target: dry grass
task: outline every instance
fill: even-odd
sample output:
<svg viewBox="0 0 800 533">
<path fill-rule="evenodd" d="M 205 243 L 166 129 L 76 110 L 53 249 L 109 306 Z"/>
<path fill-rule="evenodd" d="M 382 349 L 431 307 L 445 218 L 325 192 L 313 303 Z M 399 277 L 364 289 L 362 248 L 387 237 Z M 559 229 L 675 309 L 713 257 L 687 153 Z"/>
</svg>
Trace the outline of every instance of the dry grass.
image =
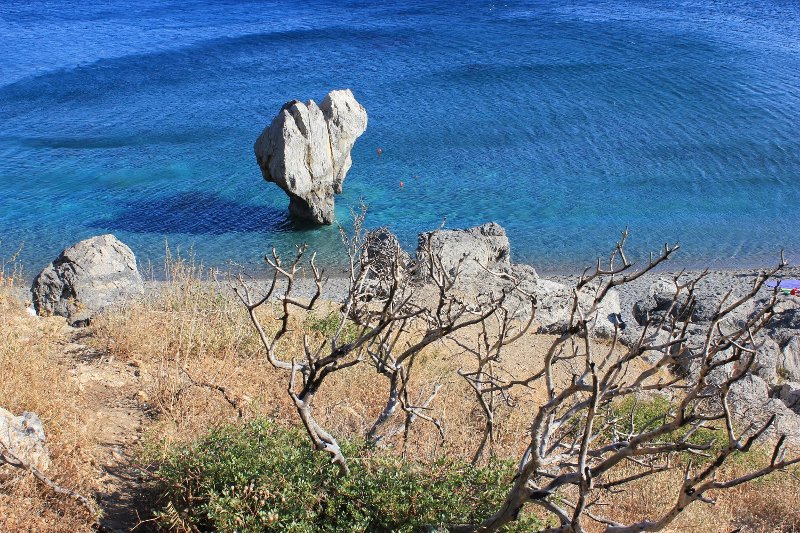
<svg viewBox="0 0 800 533">
<path fill-rule="evenodd" d="M 96 442 L 95 428 L 87 427 L 84 413 L 75 401 L 76 384 L 69 376 L 69 366 L 59 354 L 65 325 L 64 319 L 36 319 L 27 313 L 21 301 L 14 296 L 18 278 L 7 270 L 0 277 L 0 384 L 0 405 L 16 414 L 26 411 L 37 412 L 44 424 L 52 459 L 52 463 L 46 474 L 62 485 L 87 494 L 92 492 L 96 476 L 87 449 Z M 6 465 L 0 467 L 0 531 L 36 531 L 89 531 L 92 519 L 83 507 L 70 500 L 55 496 L 32 477 Z"/>
<path fill-rule="evenodd" d="M 151 445 L 189 441 L 212 427 L 237 420 L 241 415 L 229 399 L 241 407 L 243 417 L 267 416 L 287 425 L 297 424 L 296 414 L 286 392 L 286 374 L 271 367 L 265 360 L 246 314 L 216 273 L 206 271 L 191 262 L 178 259 L 169 264 L 167 281 L 159 284 L 142 301 L 131 303 L 95 320 L 90 330 L 95 346 L 139 368 L 143 386 L 139 400 L 151 407 L 157 419 L 149 430 Z M 32 409 L 41 414 L 49 431 L 55 458 L 53 469 L 65 484 L 89 490 L 91 474 L 81 463 L 82 447 L 91 446 L 94 436 L 82 425 L 80 410 L 69 401 L 71 385 L 57 359 L 44 356 L 57 351 L 58 333 L 54 322 L 29 320 L 19 308 L 13 314 L 0 307 L 4 327 L 0 336 L 0 364 L 12 370 L 10 380 L 0 380 L 0 404 L 13 410 Z M 394 450 L 425 460 L 443 456 L 469 458 L 475 450 L 482 426 L 471 388 L 454 370 L 471 365 L 471 360 L 451 343 L 440 343 L 423 352 L 415 365 L 414 395 L 425 396 L 436 382 L 444 385 L 434 404 L 433 414 L 445 423 L 447 438 L 443 444 L 435 428 L 422 421 L 416 423 L 407 442 L 398 436 L 389 443 Z M 720 494 L 717 506 L 695 505 L 686 510 L 673 531 L 730 531 L 740 527 L 753 531 L 800 530 L 800 482 L 795 475 L 779 475 Z M 388 384 L 365 363 L 333 376 L 315 400 L 315 414 L 322 425 L 341 437 L 362 435 L 382 408 Z M 0 530 L 48 530 L 62 518 L 70 531 L 86 529 L 87 518 L 78 507 L 48 497 L 28 479 L 0 490 Z M 641 482 L 614 496 L 604 514 L 622 520 L 657 515 L 673 502 L 681 473 L 674 471 Z M 516 394 L 516 408 L 502 408 L 497 417 L 496 453 L 501 456 L 519 457 L 533 411 L 543 398 L 536 388 Z M 518 377 L 540 366 L 541 356 L 553 338 L 529 334 L 506 352 L 503 365 Z M 298 316 L 280 348 L 286 359 L 302 353 L 302 332 L 307 332 L 318 342 L 324 339 L 313 323 L 336 309 L 332 306 L 316 311 L 315 317 Z M 731 474 L 752 468 L 756 459 L 739 461 L 729 467 Z M 223 392 L 197 383 L 205 382 L 225 388 Z M 7 299 L 0 299 L 0 306 L 15 306 Z M 265 309 L 264 324 L 270 322 Z"/>
</svg>

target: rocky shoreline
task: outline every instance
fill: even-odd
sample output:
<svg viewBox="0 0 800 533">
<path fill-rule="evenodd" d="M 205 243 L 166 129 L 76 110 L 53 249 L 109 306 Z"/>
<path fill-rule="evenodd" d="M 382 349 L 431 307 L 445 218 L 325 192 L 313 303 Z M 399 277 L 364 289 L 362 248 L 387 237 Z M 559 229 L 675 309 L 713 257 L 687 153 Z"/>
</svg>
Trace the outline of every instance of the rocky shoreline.
<svg viewBox="0 0 800 533">
<path fill-rule="evenodd" d="M 575 325 L 571 309 L 576 298 L 590 336 L 600 339 L 617 339 L 626 346 L 657 345 L 683 338 L 677 346 L 682 355 L 669 365 L 673 372 L 691 374 L 696 371 L 706 337 L 721 301 L 727 306 L 750 293 L 759 275 L 772 269 L 750 269 L 670 272 L 666 260 L 659 269 L 611 289 L 600 299 L 598 290 L 607 279 L 600 277 L 576 292 L 577 275 L 541 277 L 532 266 L 512 262 L 511 246 L 504 229 L 494 222 L 471 228 L 420 233 L 415 257 L 400 248 L 397 238 L 385 227 L 366 233 L 361 262 L 378 294 L 382 284 L 391 283 L 394 265 L 423 301 L 437 290 L 432 283 L 430 265 L 453 279 L 452 293 L 464 301 L 477 303 L 508 293 L 504 308 L 524 322 L 535 307 L 534 333 L 562 334 Z M 746 409 L 741 417 L 759 421 L 766 415 L 775 414 L 780 431 L 800 437 L 800 296 L 776 292 L 765 286 L 722 320 L 719 326 L 730 331 L 747 327 L 748 321 L 775 296 L 775 317 L 749 340 L 755 353 L 750 374 L 730 391 L 737 398 L 733 410 Z M 151 297 L 163 287 L 159 282 L 142 283 L 132 251 L 109 234 L 79 242 L 65 251 L 35 279 L 31 292 L 36 313 L 64 315 L 71 325 L 86 326 L 93 315 L 125 298 Z M 337 271 L 326 277 L 320 299 L 341 303 L 349 293 L 349 278 Z M 316 284 L 307 271 L 295 278 L 292 296 L 309 298 L 316 292 Z M 784 267 L 772 280 L 800 277 L 800 267 Z M 676 290 L 677 286 L 698 278 L 691 300 L 687 300 L 687 288 Z M 624 274 L 634 274 L 647 265 L 632 265 Z M 650 358 L 671 357 L 671 353 L 657 351 Z M 755 404 L 762 406 L 754 416 L 748 409 Z M 280 285 L 272 297 L 278 297 L 283 291 Z M 257 286 L 269 280 L 252 280 Z M 734 370 L 720 369 L 728 374 Z"/>
</svg>

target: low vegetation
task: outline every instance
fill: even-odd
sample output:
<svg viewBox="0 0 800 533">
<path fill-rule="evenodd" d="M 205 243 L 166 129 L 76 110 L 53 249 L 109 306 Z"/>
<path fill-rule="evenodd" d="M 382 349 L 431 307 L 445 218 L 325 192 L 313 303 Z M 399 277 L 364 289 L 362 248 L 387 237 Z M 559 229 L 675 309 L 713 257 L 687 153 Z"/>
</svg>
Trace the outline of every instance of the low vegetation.
<svg viewBox="0 0 800 533">
<path fill-rule="evenodd" d="M 263 419 L 256 419 L 242 425 L 217 428 L 188 447 L 177 447 L 156 458 L 160 465 L 155 474 L 164 488 L 164 503 L 158 517 L 162 525 L 174 529 L 254 532 L 266 530 L 304 532 L 325 531 L 418 531 L 424 527 L 475 521 L 500 504 L 505 496 L 503 488 L 514 474 L 514 464 L 494 460 L 484 467 L 443 459 L 427 464 L 420 464 L 355 443 L 343 444 L 347 454 L 353 458 L 351 473 L 344 481 L 340 479 L 337 469 L 308 446 L 299 430 L 285 428 Z M 524 516 L 508 531 L 527 531 L 542 525 L 535 516 Z"/>
<path fill-rule="evenodd" d="M 330 348 L 330 338 L 338 334 L 338 346 L 352 345 L 370 331 L 367 318 L 380 309 L 374 299 L 363 314 L 342 314 L 339 306 L 299 299 L 273 349 L 291 368 L 276 368 L 264 355 L 264 345 L 252 326 L 252 317 L 217 274 L 176 256 L 169 262 L 167 279 L 141 301 L 132 302 L 99 316 L 85 333 L 96 350 L 138 369 L 141 387 L 135 398 L 152 419 L 136 455 L 143 478 L 161 494 L 151 510 L 155 520 L 141 526 L 176 530 L 262 531 L 266 530 L 413 531 L 428 527 L 477 524 L 498 511 L 512 486 L 530 436 L 531 416 L 552 399 L 539 380 L 486 394 L 485 385 L 526 381 L 540 371 L 550 349 L 560 338 L 524 331 L 495 354 L 465 349 L 486 333 L 477 322 L 419 348 L 403 381 L 402 401 L 376 440 L 369 434 L 386 408 L 387 376 L 369 353 L 347 369 L 330 373 L 316 394 L 314 421 L 333 437 L 348 465 L 348 474 L 330 462 L 331 455 L 316 451 L 288 390 L 293 373 L 296 396 L 305 378 L 296 363 L 308 360 L 308 346 Z M 0 382 L 0 405 L 15 412 L 36 411 L 44 421 L 54 461 L 49 473 L 61 484 L 94 498 L 104 473 L 91 452 L 103 433 L 83 410 L 82 391 L 70 374 L 75 364 L 64 348 L 69 332 L 58 317 L 39 320 L 29 316 L 14 295 L 20 281 L 6 276 L 0 295 L 0 365 L 6 372 Z M 662 434 L 665 442 L 678 442 L 691 431 L 685 447 L 665 456 L 666 464 L 625 462 L 606 480 L 628 480 L 622 490 L 606 490 L 589 506 L 591 514 L 618 523 L 635 523 L 670 512 L 688 469 L 699 471 L 728 445 L 724 418 Z M 791 467 L 727 489 L 708 491 L 717 504 L 691 503 L 668 527 L 675 531 L 800 530 L 800 471 Z M 0 531 L 89 531 L 97 518 L 69 498 L 59 497 L 23 473 L 0 467 Z M 608 420 L 620 420 L 636 428 L 672 420 L 681 398 L 647 391 L 600 406 L 593 438 L 598 446 L 619 439 Z M 756 444 L 748 452 L 732 451 L 715 474 L 719 480 L 733 480 L 775 462 L 771 446 Z M 525 505 L 519 515 L 501 527 L 526 531 L 559 526 L 558 515 L 539 505 Z M 283 329 L 283 305 L 268 301 L 253 311 L 270 340 Z M 590 353 L 624 357 L 626 351 L 617 343 L 574 336 L 566 346 L 589 346 Z M 554 370 L 552 382 L 566 388 L 583 372 L 581 358 Z M 580 487 L 562 487 L 546 496 L 553 505 L 566 508 L 581 497 Z M 483 359 L 499 355 L 480 388 L 464 377 Z M 397 330 L 396 346 L 408 346 L 426 327 L 408 322 Z M 585 411 L 573 413 L 572 435 L 581 438 L 587 420 Z M 608 525 L 589 519 L 581 524 L 585 531 L 604 530 Z M 628 360 L 628 372 L 641 373 L 649 368 L 637 360 Z M 592 397 L 584 390 L 576 401 Z M 486 444 L 481 454 L 475 452 L 485 438 Z M 354 350 L 347 361 L 362 357 Z"/>
<path fill-rule="evenodd" d="M 82 410 L 78 385 L 70 376 L 71 363 L 63 353 L 65 324 L 63 319 L 53 318 L 39 320 L 30 316 L 17 296 L 22 279 L 21 267 L 12 258 L 0 263 L 0 406 L 16 414 L 26 411 L 37 412 L 46 427 L 52 462 L 47 474 L 63 486 L 85 494 L 93 493 L 99 473 L 90 452 L 96 444 L 101 429 L 90 425 L 88 414 Z M 95 517 L 81 504 L 70 498 L 58 495 L 32 476 L 0 462 L 0 532 L 58 532 L 89 531 Z"/>
</svg>

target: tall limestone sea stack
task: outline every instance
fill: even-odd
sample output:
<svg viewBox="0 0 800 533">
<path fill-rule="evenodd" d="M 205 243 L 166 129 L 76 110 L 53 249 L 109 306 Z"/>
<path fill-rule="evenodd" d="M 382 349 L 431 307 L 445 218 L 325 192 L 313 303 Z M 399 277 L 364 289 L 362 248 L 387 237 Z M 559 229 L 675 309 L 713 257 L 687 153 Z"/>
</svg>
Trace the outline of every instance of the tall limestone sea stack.
<svg viewBox="0 0 800 533">
<path fill-rule="evenodd" d="M 357 102 L 350 89 L 330 91 L 319 106 L 311 99 L 306 104 L 296 100 L 286 103 L 279 113 L 257 139 L 254 146 L 255 154 L 265 180 L 275 183 L 285 191 L 290 199 L 289 210 L 295 216 L 321 224 L 331 224 L 334 220 L 334 194 L 341 193 L 343 181 L 352 164 L 350 152 L 356 140 L 367 128 L 367 114 L 363 106 Z"/>
</svg>

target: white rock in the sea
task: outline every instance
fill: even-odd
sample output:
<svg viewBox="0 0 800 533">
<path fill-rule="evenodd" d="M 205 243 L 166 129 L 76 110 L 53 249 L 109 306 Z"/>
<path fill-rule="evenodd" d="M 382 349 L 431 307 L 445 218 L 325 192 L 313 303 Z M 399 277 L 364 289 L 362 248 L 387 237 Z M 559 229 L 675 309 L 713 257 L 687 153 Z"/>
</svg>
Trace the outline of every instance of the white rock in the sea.
<svg viewBox="0 0 800 533">
<path fill-rule="evenodd" d="M 255 155 L 265 180 L 275 183 L 285 191 L 290 198 L 289 211 L 296 216 L 322 224 L 331 224 L 334 219 L 334 194 L 341 192 L 344 179 L 352 164 L 350 153 L 355 141 L 367 128 L 367 112 L 356 100 L 350 89 L 331 91 L 319 106 L 311 99 L 306 104 L 296 100 L 286 103 L 278 114 L 258 138 L 254 146 Z"/>
<path fill-rule="evenodd" d="M 81 241 L 65 250 L 35 278 L 31 289 L 33 302 L 36 312 L 42 316 L 54 315 L 65 316 L 72 326 L 86 325 L 93 316 L 104 308 L 129 296 L 143 292 L 143 281 L 137 267 L 135 257 L 130 248 L 110 234 L 106 234 Z"/>
<path fill-rule="evenodd" d="M 25 465 L 32 466 L 41 471 L 46 471 L 50 464 L 50 458 L 48 449 L 46 445 L 46 438 L 42 422 L 36 414 L 31 412 L 25 412 L 19 416 L 15 416 L 10 412 L 0 407 L 0 452 L 0 466 L 3 462 L 3 449 L 7 449 L 15 458 L 5 457 L 10 461 L 17 460 L 22 461 Z"/>
</svg>

